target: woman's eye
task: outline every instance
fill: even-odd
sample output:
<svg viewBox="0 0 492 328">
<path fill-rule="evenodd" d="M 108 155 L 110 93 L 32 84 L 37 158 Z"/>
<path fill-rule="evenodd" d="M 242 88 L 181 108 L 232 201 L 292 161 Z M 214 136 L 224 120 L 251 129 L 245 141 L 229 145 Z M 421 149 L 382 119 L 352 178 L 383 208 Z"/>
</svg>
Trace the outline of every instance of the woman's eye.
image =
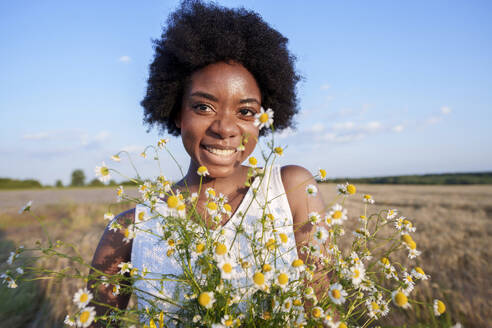
<svg viewBox="0 0 492 328">
<path fill-rule="evenodd" d="M 203 104 L 198 104 L 193 106 L 193 109 L 199 112 L 209 112 L 213 110 L 208 105 L 204 104 Z"/>
<path fill-rule="evenodd" d="M 246 116 L 250 117 L 255 115 L 256 113 L 256 112 L 250 109 L 244 108 L 242 109 L 240 109 L 239 112 L 242 116 Z"/>
</svg>

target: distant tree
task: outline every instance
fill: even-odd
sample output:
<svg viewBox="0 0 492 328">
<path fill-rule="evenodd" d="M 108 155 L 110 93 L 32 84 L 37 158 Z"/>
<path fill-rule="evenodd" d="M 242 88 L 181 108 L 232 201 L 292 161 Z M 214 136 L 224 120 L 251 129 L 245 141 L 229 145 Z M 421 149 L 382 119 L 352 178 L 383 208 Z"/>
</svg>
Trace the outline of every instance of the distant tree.
<svg viewBox="0 0 492 328">
<path fill-rule="evenodd" d="M 111 186 L 116 186 L 117 184 L 115 180 L 112 179 L 110 180 L 108 185 Z"/>
<path fill-rule="evenodd" d="M 71 186 L 84 186 L 85 184 L 85 178 L 86 180 L 85 174 L 82 169 L 77 169 L 73 171 L 71 177 Z"/>
<path fill-rule="evenodd" d="M 55 185 L 56 188 L 63 188 L 63 184 L 61 180 L 56 180 Z"/>
<path fill-rule="evenodd" d="M 95 178 L 89 182 L 88 186 L 96 187 L 103 186 L 105 185 L 101 182 L 101 181 L 96 178 Z"/>
</svg>

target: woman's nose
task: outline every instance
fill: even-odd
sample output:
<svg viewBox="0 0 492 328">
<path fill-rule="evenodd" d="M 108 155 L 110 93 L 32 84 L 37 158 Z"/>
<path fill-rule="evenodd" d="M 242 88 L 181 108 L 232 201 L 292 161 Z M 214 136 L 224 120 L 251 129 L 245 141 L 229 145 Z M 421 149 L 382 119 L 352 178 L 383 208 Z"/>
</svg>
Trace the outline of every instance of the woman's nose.
<svg viewBox="0 0 492 328">
<path fill-rule="evenodd" d="M 231 113 L 224 113 L 216 117 L 211 127 L 211 131 L 222 139 L 234 137 L 240 134 L 239 126 L 237 124 L 236 117 Z"/>
</svg>

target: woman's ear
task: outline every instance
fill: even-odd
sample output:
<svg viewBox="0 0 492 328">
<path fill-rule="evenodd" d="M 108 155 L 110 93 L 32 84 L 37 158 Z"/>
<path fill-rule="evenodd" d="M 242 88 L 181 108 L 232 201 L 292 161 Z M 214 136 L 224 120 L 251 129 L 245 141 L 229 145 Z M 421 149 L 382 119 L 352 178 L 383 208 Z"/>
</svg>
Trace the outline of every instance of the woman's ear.
<svg viewBox="0 0 492 328">
<path fill-rule="evenodd" d="M 181 129 L 181 112 L 178 112 L 174 120 L 175 126 L 179 129 Z"/>
</svg>

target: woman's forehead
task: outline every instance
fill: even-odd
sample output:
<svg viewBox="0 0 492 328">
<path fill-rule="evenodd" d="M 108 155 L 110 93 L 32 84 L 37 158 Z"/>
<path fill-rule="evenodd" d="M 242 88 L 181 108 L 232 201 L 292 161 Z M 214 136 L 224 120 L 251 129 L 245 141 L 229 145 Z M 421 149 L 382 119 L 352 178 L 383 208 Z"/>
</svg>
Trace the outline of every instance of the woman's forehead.
<svg viewBox="0 0 492 328">
<path fill-rule="evenodd" d="M 190 79 L 187 91 L 188 96 L 197 95 L 204 93 L 209 94 L 217 98 L 224 97 L 255 98 L 260 102 L 261 94 L 258 85 L 254 77 L 245 67 L 240 64 L 232 62 L 231 63 L 219 62 L 207 66 L 193 73 Z"/>
</svg>

